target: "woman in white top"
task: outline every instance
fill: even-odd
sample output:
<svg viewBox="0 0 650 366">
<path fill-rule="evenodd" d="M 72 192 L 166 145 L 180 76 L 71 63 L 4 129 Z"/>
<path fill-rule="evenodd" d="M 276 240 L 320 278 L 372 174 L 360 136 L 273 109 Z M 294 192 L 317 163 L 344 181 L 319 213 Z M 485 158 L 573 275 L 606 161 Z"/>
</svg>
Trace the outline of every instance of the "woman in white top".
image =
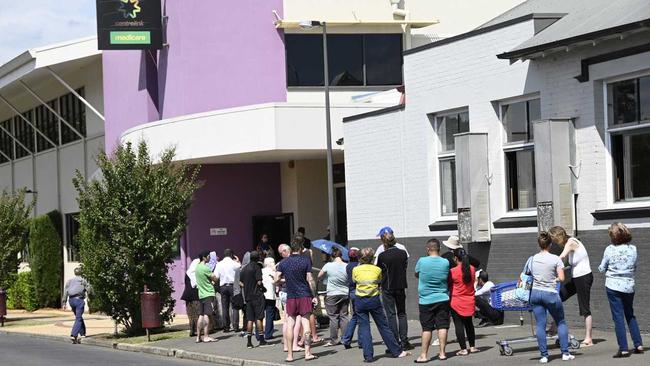
<svg viewBox="0 0 650 366">
<path fill-rule="evenodd" d="M 581 347 L 589 347 L 593 345 L 592 336 L 592 317 L 590 307 L 590 294 L 593 281 L 593 276 L 587 251 L 585 247 L 578 239 L 568 236 L 564 228 L 557 226 L 550 228 L 549 233 L 553 242 L 563 247 L 563 251 L 560 256 L 563 261 L 567 261 L 571 269 L 572 279 L 563 285 L 560 292 L 560 297 L 563 302 L 577 294 L 580 315 L 584 317 L 585 321 L 585 337 L 581 344 Z"/>
<path fill-rule="evenodd" d="M 265 300 L 265 316 L 264 339 L 268 340 L 273 338 L 274 326 L 274 314 L 276 307 L 276 287 L 274 279 L 276 270 L 275 267 L 275 261 L 273 257 L 268 257 L 264 259 L 264 266 L 262 270 L 262 280 L 265 290 L 264 294 Z"/>
</svg>

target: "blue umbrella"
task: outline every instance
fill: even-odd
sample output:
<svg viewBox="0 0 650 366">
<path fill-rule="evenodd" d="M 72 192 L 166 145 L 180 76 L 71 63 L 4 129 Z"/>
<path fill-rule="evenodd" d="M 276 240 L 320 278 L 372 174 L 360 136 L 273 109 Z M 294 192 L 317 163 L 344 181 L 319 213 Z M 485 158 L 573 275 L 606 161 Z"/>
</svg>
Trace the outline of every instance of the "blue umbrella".
<svg viewBox="0 0 650 366">
<path fill-rule="evenodd" d="M 349 261 L 348 249 L 340 244 L 330 241 L 322 239 L 312 241 L 312 247 L 317 249 L 329 255 L 332 253 L 332 248 L 335 247 L 339 249 L 342 253 L 342 257 L 345 261 Z"/>
</svg>

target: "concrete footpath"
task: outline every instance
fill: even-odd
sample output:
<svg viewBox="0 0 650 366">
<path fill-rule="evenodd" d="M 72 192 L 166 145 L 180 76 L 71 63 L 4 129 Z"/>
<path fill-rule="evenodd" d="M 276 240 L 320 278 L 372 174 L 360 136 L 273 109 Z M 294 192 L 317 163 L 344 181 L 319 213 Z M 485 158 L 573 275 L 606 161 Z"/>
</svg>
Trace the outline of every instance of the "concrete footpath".
<svg viewBox="0 0 650 366">
<path fill-rule="evenodd" d="M 133 339 L 110 339 L 114 326 L 111 319 L 103 316 L 89 315 L 86 319 L 89 337 L 82 339 L 82 345 L 88 345 L 106 347 L 118 350 L 149 353 L 161 356 L 195 360 L 224 365 L 254 366 L 283 364 L 286 354 L 282 350 L 280 339 L 273 340 L 270 347 L 247 349 L 245 339 L 233 333 L 218 332 L 212 335 L 219 342 L 197 344 L 187 334 L 185 330 L 173 332 L 174 336 L 161 340 L 136 344 L 130 343 Z M 531 336 L 530 324 L 526 323 L 523 327 L 513 323 L 502 326 L 477 329 L 477 346 L 482 352 L 468 356 L 455 356 L 455 352 L 459 349 L 457 343 L 451 343 L 447 349 L 449 360 L 444 364 L 455 365 L 479 365 L 492 364 L 509 365 L 536 364 L 539 356 L 535 342 L 512 346 L 515 354 L 509 357 L 500 355 L 496 340 L 507 338 Z M 31 313 L 10 312 L 5 328 L 0 328 L 0 343 L 4 337 L 10 337 L 13 331 L 36 337 L 52 339 L 68 342 L 67 338 L 73 319 L 70 315 L 54 310 Z M 596 344 L 592 347 L 573 351 L 577 359 L 566 364 L 595 366 L 616 364 L 635 365 L 650 365 L 650 355 L 634 355 L 627 359 L 616 360 L 610 357 L 618 350 L 613 332 L 595 331 L 594 338 Z M 307 362 L 302 359 L 303 353 L 296 353 L 296 363 L 315 365 L 330 365 L 343 366 L 360 364 L 363 358 L 361 350 L 356 347 L 356 340 L 352 349 L 346 350 L 342 346 L 328 347 L 321 345 L 314 347 L 314 352 L 320 359 Z M 420 350 L 420 325 L 416 322 L 409 322 L 409 333 L 412 343 L 416 348 L 411 356 L 404 359 L 393 359 L 384 355 L 385 348 L 376 332 L 372 331 L 377 365 L 412 365 Z M 562 363 L 558 348 L 552 344 L 550 363 Z M 187 321 L 185 317 L 176 317 L 173 328 L 186 329 Z M 570 329 L 571 333 L 581 338 L 582 330 Z M 321 337 L 326 338 L 330 332 L 326 329 L 319 331 Z M 437 355 L 437 347 L 430 347 L 430 357 Z M 450 339 L 456 339 L 451 328 Z M 430 364 L 441 363 L 436 358 Z M 644 339 L 650 339 L 650 335 L 644 335 Z M 275 329 L 281 329 L 279 323 Z"/>
</svg>

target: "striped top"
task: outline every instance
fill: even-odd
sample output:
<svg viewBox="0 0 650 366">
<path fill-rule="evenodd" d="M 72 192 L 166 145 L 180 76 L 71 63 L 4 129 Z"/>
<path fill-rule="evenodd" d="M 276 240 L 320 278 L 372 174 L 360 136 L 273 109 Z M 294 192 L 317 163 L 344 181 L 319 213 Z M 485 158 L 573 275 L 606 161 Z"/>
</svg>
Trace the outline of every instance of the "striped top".
<svg viewBox="0 0 650 366">
<path fill-rule="evenodd" d="M 356 286 L 356 297 L 370 297 L 379 296 L 379 285 L 381 282 L 382 276 L 382 272 L 380 268 L 371 264 L 362 264 L 353 268 L 352 273 L 352 279 Z"/>
</svg>

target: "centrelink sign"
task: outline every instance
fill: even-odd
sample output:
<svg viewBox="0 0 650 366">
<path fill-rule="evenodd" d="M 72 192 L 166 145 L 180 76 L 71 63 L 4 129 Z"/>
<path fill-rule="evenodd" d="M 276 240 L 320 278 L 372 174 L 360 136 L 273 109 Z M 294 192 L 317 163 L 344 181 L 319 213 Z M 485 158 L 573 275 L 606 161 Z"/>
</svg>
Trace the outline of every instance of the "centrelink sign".
<svg viewBox="0 0 650 366">
<path fill-rule="evenodd" d="M 98 36 L 98 46 L 99 50 L 162 49 L 162 27 L 161 0 L 96 0 Z"/>
</svg>

